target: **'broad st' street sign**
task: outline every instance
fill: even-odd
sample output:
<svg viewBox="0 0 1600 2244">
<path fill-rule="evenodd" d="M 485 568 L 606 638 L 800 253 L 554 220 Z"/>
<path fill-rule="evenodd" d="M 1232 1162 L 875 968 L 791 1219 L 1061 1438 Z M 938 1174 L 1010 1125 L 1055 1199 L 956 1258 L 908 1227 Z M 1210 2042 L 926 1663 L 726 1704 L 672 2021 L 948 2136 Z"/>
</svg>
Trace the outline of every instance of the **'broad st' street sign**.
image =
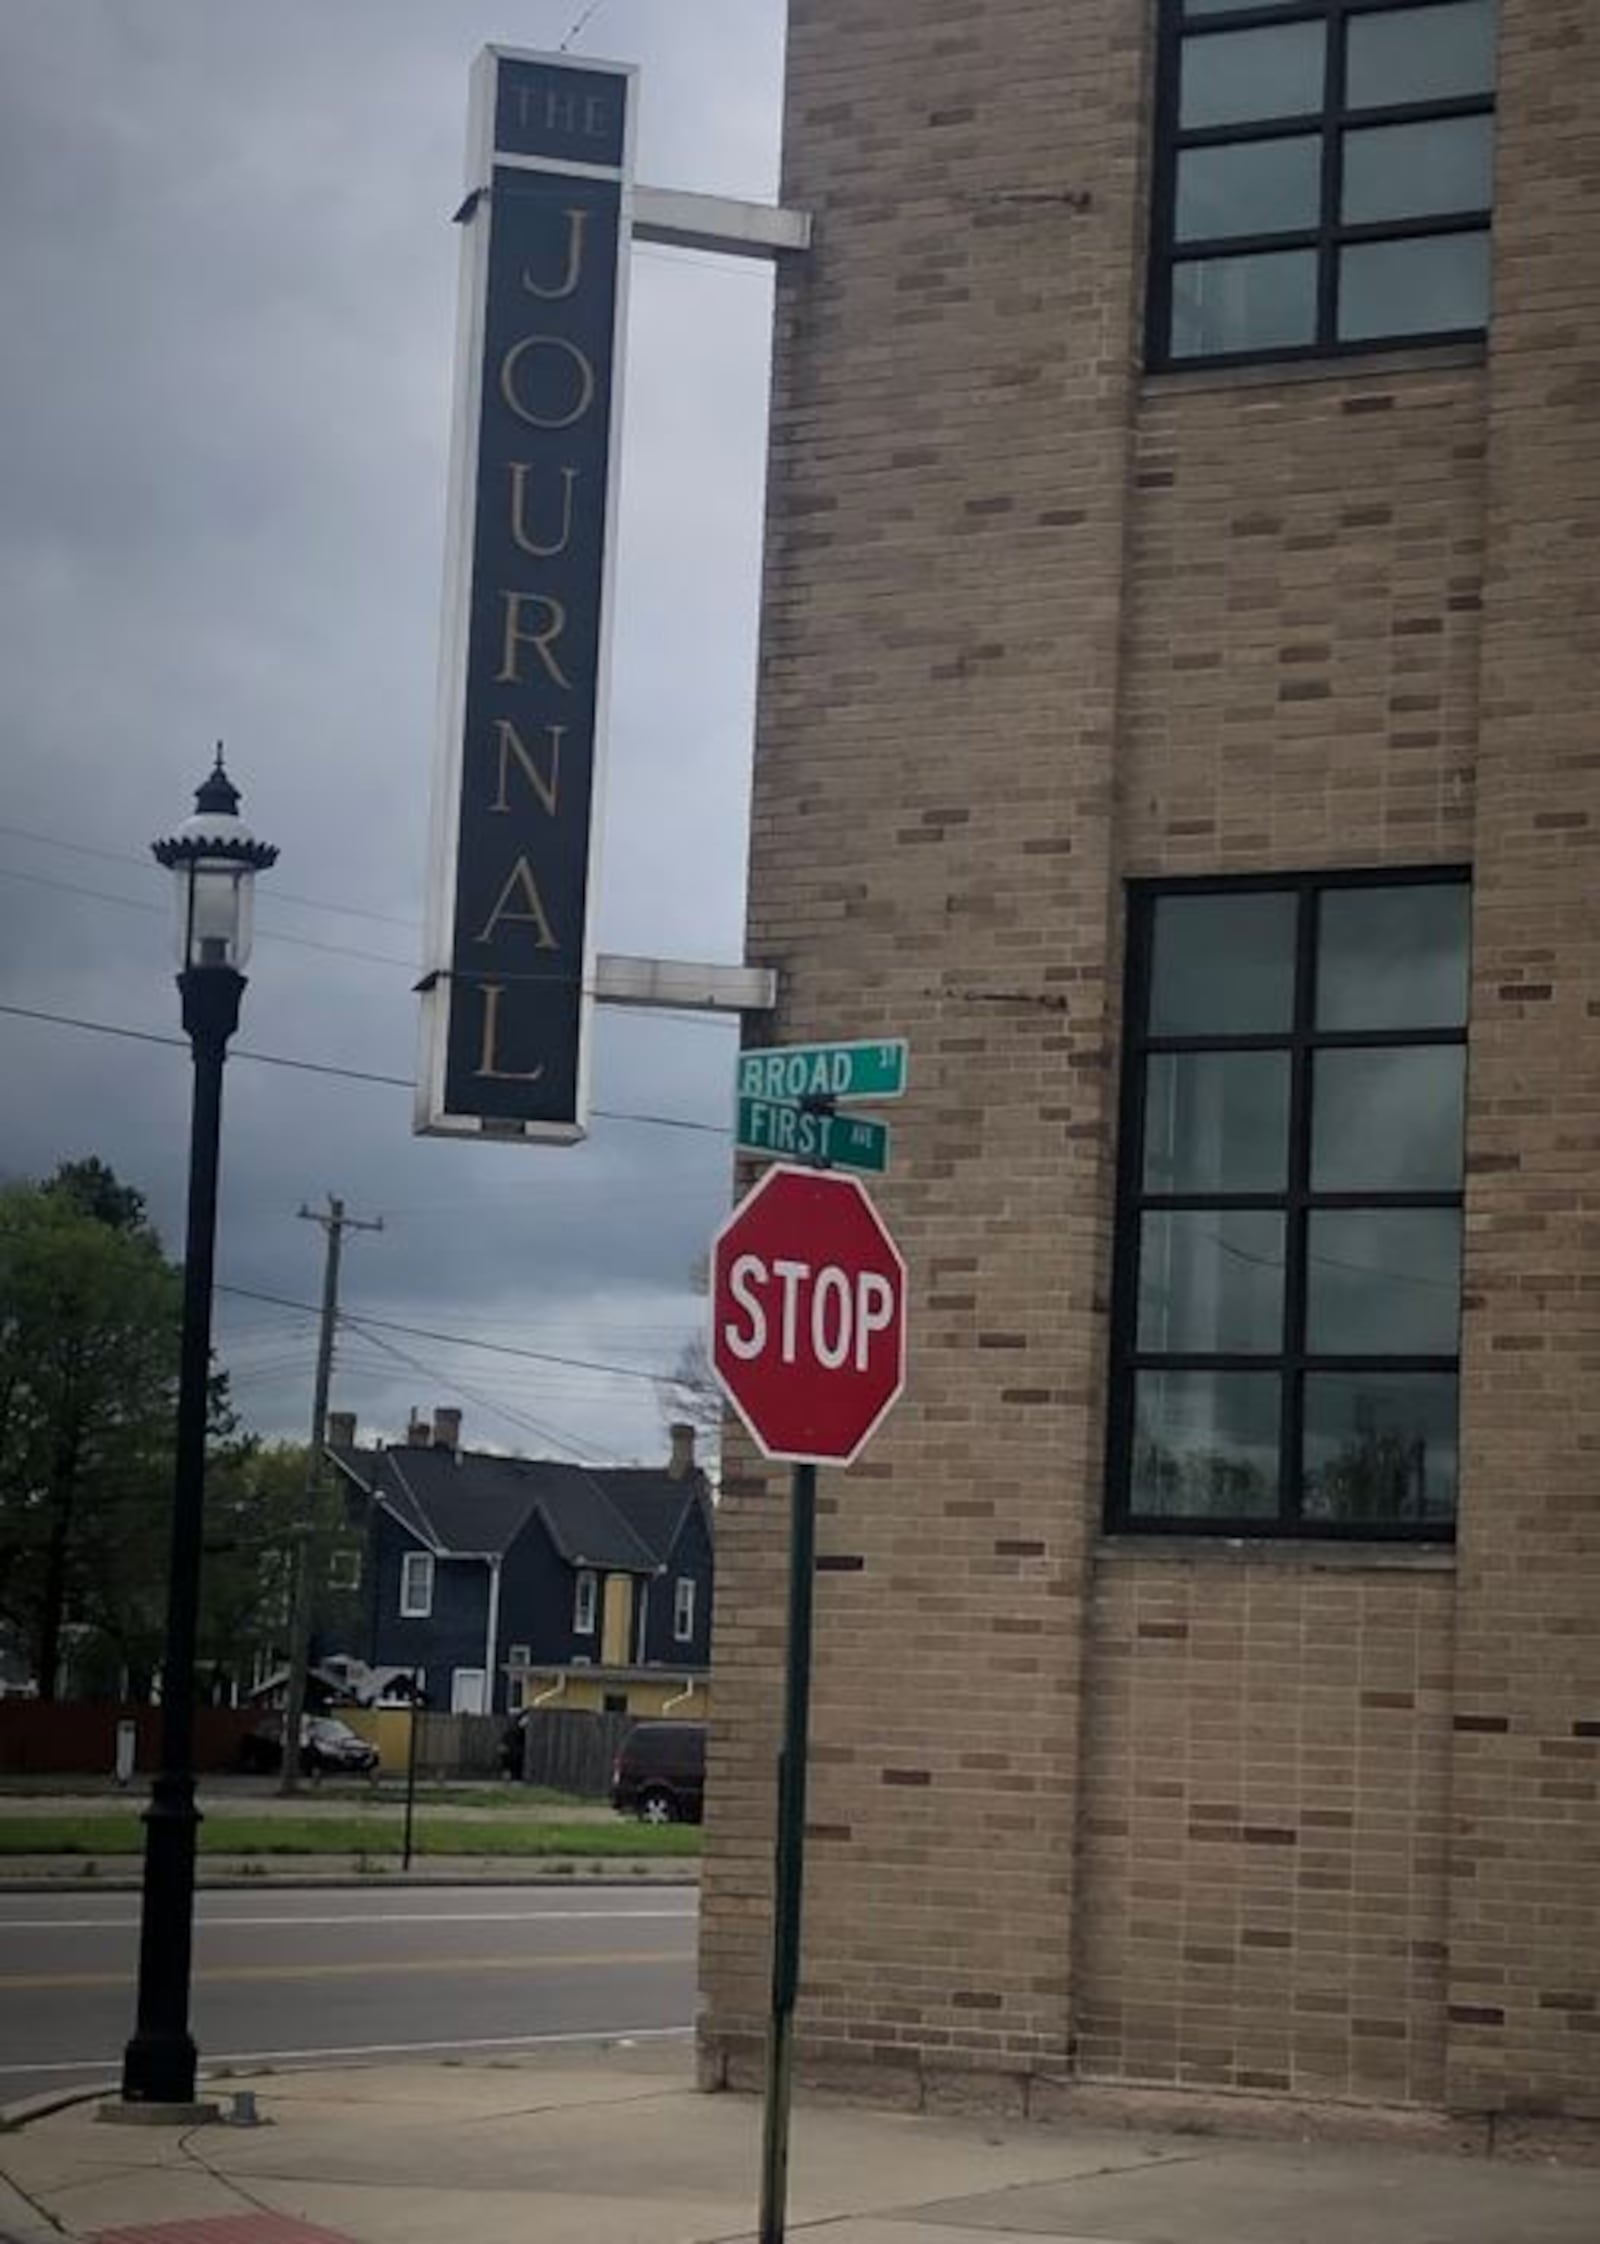
<svg viewBox="0 0 1600 2244">
<path fill-rule="evenodd" d="M 890 1100 L 905 1094 L 909 1045 L 903 1038 L 749 1050 L 739 1055 L 738 1088 L 740 1098 L 777 1101 L 825 1098 L 841 1101 Z"/>
<path fill-rule="evenodd" d="M 890 1130 L 874 1121 L 807 1109 L 797 1104 L 741 1096 L 738 1102 L 737 1150 L 828 1167 L 883 1173 L 888 1165 Z"/>
</svg>

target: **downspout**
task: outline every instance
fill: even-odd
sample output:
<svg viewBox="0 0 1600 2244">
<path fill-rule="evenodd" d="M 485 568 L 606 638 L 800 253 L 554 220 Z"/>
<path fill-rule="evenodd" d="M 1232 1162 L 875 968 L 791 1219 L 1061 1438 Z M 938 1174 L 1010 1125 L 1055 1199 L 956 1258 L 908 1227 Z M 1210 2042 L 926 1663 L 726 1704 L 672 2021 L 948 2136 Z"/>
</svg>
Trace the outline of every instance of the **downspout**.
<svg viewBox="0 0 1600 2244">
<path fill-rule="evenodd" d="M 697 1685 L 694 1678 L 688 1678 L 683 1690 L 665 1699 L 662 1704 L 662 1714 L 666 1715 L 676 1708 L 692 1701 L 695 1695 Z"/>
<path fill-rule="evenodd" d="M 639 1593 L 635 1648 L 635 1664 L 643 1668 L 647 1663 L 647 1634 L 650 1582 L 648 1577 L 641 1577 L 639 1581 Z"/>
<path fill-rule="evenodd" d="M 492 1714 L 496 1711 L 494 1702 L 496 1693 L 498 1633 L 501 1581 L 501 1560 L 499 1556 L 490 1556 L 487 1560 L 490 1572 L 485 1654 L 486 1696 L 485 1712 Z"/>
<path fill-rule="evenodd" d="M 564 1672 L 556 1677 L 556 1681 L 538 1694 L 528 1703 L 533 1707 L 541 1707 L 565 1696 L 567 1676 Z"/>
</svg>

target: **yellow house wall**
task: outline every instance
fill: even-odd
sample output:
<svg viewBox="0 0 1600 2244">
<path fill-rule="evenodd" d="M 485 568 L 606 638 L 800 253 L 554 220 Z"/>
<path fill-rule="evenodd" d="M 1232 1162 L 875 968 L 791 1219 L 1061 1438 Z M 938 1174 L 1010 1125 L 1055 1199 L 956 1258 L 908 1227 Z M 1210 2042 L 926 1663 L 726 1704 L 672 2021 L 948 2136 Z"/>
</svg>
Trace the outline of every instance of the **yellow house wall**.
<svg viewBox="0 0 1600 2244">
<path fill-rule="evenodd" d="M 605 1577 L 603 1610 L 602 1661 L 610 1666 L 627 1664 L 631 1649 L 630 1639 L 633 1608 L 633 1578 L 625 1574 L 612 1574 Z"/>
<path fill-rule="evenodd" d="M 411 1713 L 405 1708 L 359 1709 L 341 1708 L 338 1715 L 354 1732 L 378 1746 L 382 1771 L 390 1773 L 404 1769 L 408 1756 Z"/>
<path fill-rule="evenodd" d="M 706 1685 L 697 1683 L 690 1698 L 683 1697 L 685 1686 L 680 1675 L 668 1673 L 658 1681 L 609 1682 L 598 1676 L 581 1681 L 570 1678 L 561 1697 L 545 1700 L 547 1707 L 583 1711 L 602 1711 L 606 1692 L 625 1692 L 628 1714 L 644 1718 L 707 1720 L 711 1696 Z"/>
</svg>

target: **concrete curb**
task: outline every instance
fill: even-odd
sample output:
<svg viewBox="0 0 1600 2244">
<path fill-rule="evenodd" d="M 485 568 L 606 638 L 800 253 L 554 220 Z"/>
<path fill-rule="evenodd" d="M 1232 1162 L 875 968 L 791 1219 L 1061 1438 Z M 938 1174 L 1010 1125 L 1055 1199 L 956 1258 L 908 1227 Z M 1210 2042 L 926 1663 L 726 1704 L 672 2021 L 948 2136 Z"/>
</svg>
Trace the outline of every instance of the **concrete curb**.
<svg viewBox="0 0 1600 2244">
<path fill-rule="evenodd" d="M 34 2121 L 41 2120 L 78 2105 L 117 2095 L 121 2085 L 112 2081 L 92 2085 L 47 2090 L 0 2105 L 0 2135 L 19 2130 Z"/>
<path fill-rule="evenodd" d="M 320 1873 L 307 1870 L 224 1872 L 197 1880 L 197 1891 L 330 1890 L 376 1891 L 482 1886 L 574 1889 L 596 1887 L 698 1887 L 699 1869 L 642 1870 L 588 1869 L 582 1865 L 590 1858 L 579 1858 L 579 1866 L 565 1870 L 520 1870 L 515 1868 L 462 1871 L 339 1871 Z M 85 1874 L 75 1860 L 72 1870 L 0 1878 L 0 1894 L 72 1893 L 78 1895 L 139 1893 L 143 1876 L 133 1871 Z"/>
</svg>

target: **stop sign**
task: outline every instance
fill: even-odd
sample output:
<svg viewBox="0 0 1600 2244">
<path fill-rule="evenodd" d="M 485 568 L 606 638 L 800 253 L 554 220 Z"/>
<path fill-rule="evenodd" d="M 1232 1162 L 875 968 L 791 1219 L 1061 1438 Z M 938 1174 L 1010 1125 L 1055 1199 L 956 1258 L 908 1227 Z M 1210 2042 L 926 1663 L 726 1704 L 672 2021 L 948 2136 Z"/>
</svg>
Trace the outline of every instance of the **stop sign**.
<svg viewBox="0 0 1600 2244">
<path fill-rule="evenodd" d="M 731 1213 L 713 1242 L 711 1359 L 718 1379 L 764 1454 L 777 1461 L 848 1464 L 855 1459 L 900 1394 L 904 1383 L 906 1342 L 904 1262 L 864 1187 L 851 1174 L 780 1166 L 772 1167 Z"/>
</svg>

